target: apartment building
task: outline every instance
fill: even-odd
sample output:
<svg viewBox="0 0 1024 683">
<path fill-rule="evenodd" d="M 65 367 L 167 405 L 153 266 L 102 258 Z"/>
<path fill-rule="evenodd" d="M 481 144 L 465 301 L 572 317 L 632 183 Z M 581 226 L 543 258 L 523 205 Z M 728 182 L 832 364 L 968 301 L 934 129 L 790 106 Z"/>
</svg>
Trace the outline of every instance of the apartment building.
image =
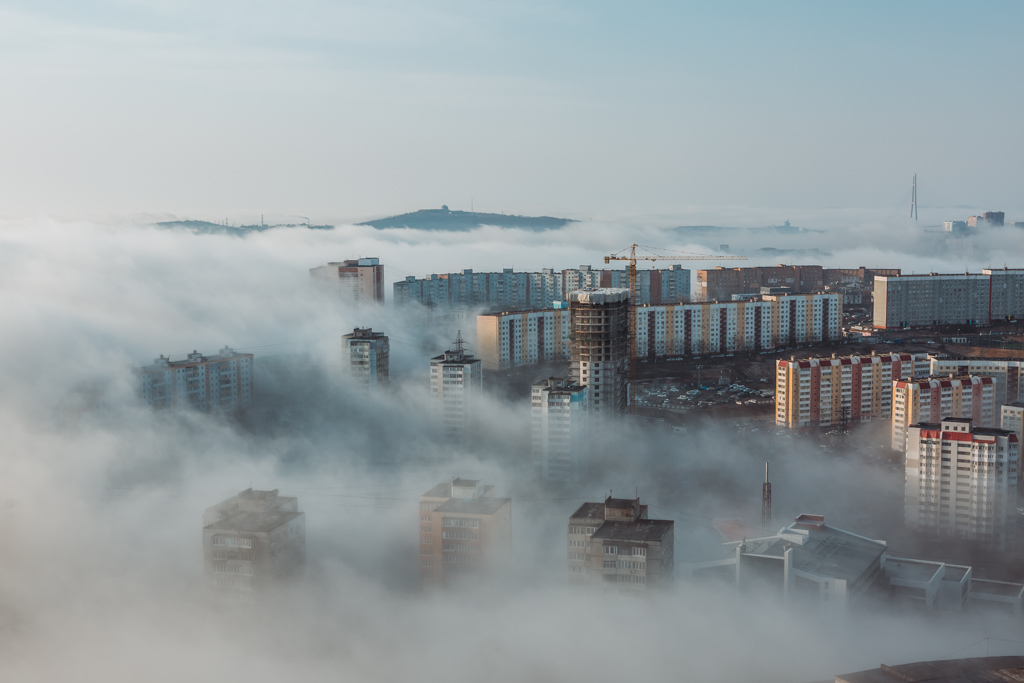
<svg viewBox="0 0 1024 683">
<path fill-rule="evenodd" d="M 328 292 L 342 302 L 361 304 L 375 302 L 384 303 L 383 267 L 376 257 L 346 260 L 339 262 L 330 262 L 325 266 L 314 267 L 309 270 L 312 283 Z"/>
<path fill-rule="evenodd" d="M 822 291 L 824 287 L 822 267 L 817 265 L 799 266 L 789 266 L 780 264 L 773 267 L 745 267 L 737 268 L 719 267 L 696 271 L 696 291 L 694 300 L 703 302 L 731 300 L 734 295 L 759 293 L 762 287 L 787 287 L 791 293 L 809 293 Z"/>
<path fill-rule="evenodd" d="M 608 496 L 603 503 L 584 503 L 570 517 L 568 527 L 568 573 L 570 585 L 580 586 L 610 594 L 641 596 L 665 586 L 670 586 L 674 580 L 674 522 L 669 520 L 648 519 L 648 505 L 641 505 L 639 499 L 619 499 Z"/>
<path fill-rule="evenodd" d="M 980 375 L 992 377 L 995 381 L 995 399 L 997 407 L 1005 404 L 1024 400 L 1024 384 L 1021 380 L 1024 360 L 981 358 L 964 358 L 960 359 L 942 358 L 932 356 L 930 362 L 930 375 Z"/>
<path fill-rule="evenodd" d="M 578 479 L 589 445 L 589 388 L 573 383 L 570 379 L 553 377 L 533 384 L 531 390 L 531 437 L 533 465 L 540 478 L 549 481 L 571 482 Z"/>
<path fill-rule="evenodd" d="M 451 349 L 438 356 L 431 359 L 430 377 L 431 395 L 446 438 L 457 443 L 468 444 L 472 443 L 476 426 L 476 408 L 483 391 L 483 374 L 481 361 L 466 353 L 463 340 L 460 333 Z"/>
<path fill-rule="evenodd" d="M 939 421 L 948 418 L 971 418 L 978 427 L 995 427 L 997 416 L 994 381 L 991 377 L 962 375 L 964 376 L 938 376 L 894 381 L 892 392 L 892 449 L 903 452 L 906 448 L 908 428 L 913 424 Z"/>
<path fill-rule="evenodd" d="M 1024 443 L 1024 402 L 1016 401 L 1000 406 L 1000 418 L 999 425 L 1000 429 L 1012 432 L 1016 434 L 1018 443 Z M 1018 478 L 1024 475 L 1024 456 L 1018 460 L 1019 465 Z"/>
<path fill-rule="evenodd" d="M 974 426 L 971 418 L 948 417 L 938 422 L 924 422 L 911 425 L 908 429 L 905 452 L 905 513 L 907 527 L 922 533 L 980 542 L 1002 551 L 1013 546 L 1019 464 L 1019 439 L 1014 431 Z"/>
<path fill-rule="evenodd" d="M 389 387 L 389 338 L 382 332 L 375 332 L 370 328 L 356 328 L 353 332 L 342 337 L 342 363 L 343 369 L 356 385 L 367 390 L 373 390 Z"/>
<path fill-rule="evenodd" d="M 776 365 L 776 387 L 775 402 L 776 424 L 790 428 L 821 427 L 845 423 L 852 424 L 891 417 L 893 380 L 929 376 L 930 360 L 926 354 L 889 354 L 864 356 L 854 355 L 841 357 L 777 360 Z"/>
<path fill-rule="evenodd" d="M 417 303 L 438 308 L 479 308 L 503 310 L 532 310 L 549 308 L 553 301 L 565 301 L 569 292 L 581 289 L 608 288 L 629 288 L 628 272 L 624 270 L 593 269 L 589 266 L 581 266 L 577 269 L 556 270 L 547 268 L 537 272 L 516 272 L 509 267 L 501 272 L 479 273 L 467 268 L 458 273 L 434 274 L 420 280 L 413 275 L 393 284 L 395 304 Z M 674 303 L 688 301 L 690 293 L 690 271 L 677 265 L 664 269 L 639 270 L 637 274 L 638 301 L 642 303 Z"/>
<path fill-rule="evenodd" d="M 142 399 L 153 407 L 160 408 L 189 407 L 206 413 L 227 412 L 252 407 L 254 391 L 253 373 L 254 365 L 254 354 L 241 354 L 226 346 L 214 355 L 206 356 L 194 350 L 185 360 L 173 361 L 162 355 L 150 365 L 136 369 L 135 374 L 138 379 Z"/>
<path fill-rule="evenodd" d="M 419 503 L 419 574 L 422 587 L 448 586 L 473 577 L 480 579 L 498 569 L 509 560 L 511 551 L 511 498 L 498 498 L 493 495 L 494 486 L 482 484 L 480 480 L 455 478 L 450 481 L 441 483 L 424 493 Z"/>
<path fill-rule="evenodd" d="M 213 598 L 226 604 L 251 604 L 259 602 L 286 580 L 297 576 L 304 570 L 306 559 L 305 514 L 299 511 L 297 498 L 280 496 L 278 490 L 263 491 L 250 488 L 206 510 L 203 516 L 203 553 L 205 586 Z"/>
<path fill-rule="evenodd" d="M 476 344 L 484 370 L 490 371 L 540 363 L 567 361 L 569 356 L 570 311 L 565 307 L 552 309 L 496 313 L 479 315 L 476 320 Z"/>
<path fill-rule="evenodd" d="M 589 387 L 589 405 L 596 419 L 625 412 L 627 397 L 629 350 L 628 333 L 629 291 L 625 289 L 577 290 L 569 294 L 570 316 L 570 378 L 576 384 Z"/>
<path fill-rule="evenodd" d="M 991 321 L 1024 318 L 1024 269 L 985 269 L 979 274 L 941 274 L 903 275 L 896 277 L 876 277 L 874 291 L 874 328 L 895 329 L 918 326 L 987 324 Z"/>
</svg>

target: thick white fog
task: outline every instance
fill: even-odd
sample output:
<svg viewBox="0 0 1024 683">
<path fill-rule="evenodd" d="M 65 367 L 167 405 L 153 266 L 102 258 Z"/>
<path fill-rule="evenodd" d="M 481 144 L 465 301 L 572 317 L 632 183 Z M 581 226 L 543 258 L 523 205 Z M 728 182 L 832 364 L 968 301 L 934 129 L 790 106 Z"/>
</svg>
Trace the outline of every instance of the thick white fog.
<svg viewBox="0 0 1024 683">
<path fill-rule="evenodd" d="M 545 234 L 485 227 L 471 233 L 432 233 L 339 225 L 335 230 L 277 229 L 240 238 L 160 230 L 125 219 L 76 223 L 43 217 L 0 223 L 0 681 L 247 681 L 570 681 L 591 679 L 808 681 L 887 663 L 1022 651 L 1021 624 L 975 616 L 943 617 L 895 612 L 881 606 L 855 611 L 842 623 L 679 579 L 666 596 L 651 602 L 613 602 L 570 592 L 565 580 L 565 524 L 580 502 L 638 490 L 653 516 L 676 520 L 677 563 L 691 557 L 690 545 L 713 536 L 713 519 L 759 520 L 761 462 L 773 460 L 778 527 L 800 512 L 821 513 L 838 526 L 881 539 L 901 507 L 903 475 L 859 457 L 855 443 L 845 459 L 826 459 L 797 443 L 707 426 L 679 436 L 621 424 L 577 488 L 537 486 L 529 477 L 529 402 L 485 398 L 486 432 L 481 447 L 460 452 L 442 442 L 427 406 L 427 359 L 449 347 L 451 330 L 428 327 L 392 308 L 346 309 L 310 287 L 308 268 L 348 257 L 377 256 L 384 265 L 387 295 L 396 279 L 450 271 L 602 266 L 602 256 L 634 242 L 666 249 L 713 253 L 720 244 L 680 237 L 670 227 L 703 223 L 752 227 L 785 221 L 825 232 L 781 237 L 736 233 L 729 249 L 819 249 L 822 255 L 765 256 L 763 262 L 903 268 L 905 273 L 1021 264 L 1022 241 L 1010 227 L 931 253 L 922 248 L 924 230 L 902 219 L 851 212 L 767 219 L 738 208 L 733 214 L 579 222 Z M 297 496 L 307 518 L 307 574 L 272 610 L 226 615 L 207 605 L 202 590 L 201 517 L 204 509 L 250 486 Z M 513 500 L 514 561 L 492 584 L 464 592 L 420 592 L 416 575 L 417 500 L 426 489 L 451 476 L 481 477 Z M 132 369 L 164 354 L 211 353 L 225 345 L 257 356 L 257 406 L 248 420 L 148 409 L 135 394 Z M 394 388 L 389 396 L 366 398 L 354 393 L 340 375 L 340 335 L 367 325 L 390 334 Z"/>
</svg>

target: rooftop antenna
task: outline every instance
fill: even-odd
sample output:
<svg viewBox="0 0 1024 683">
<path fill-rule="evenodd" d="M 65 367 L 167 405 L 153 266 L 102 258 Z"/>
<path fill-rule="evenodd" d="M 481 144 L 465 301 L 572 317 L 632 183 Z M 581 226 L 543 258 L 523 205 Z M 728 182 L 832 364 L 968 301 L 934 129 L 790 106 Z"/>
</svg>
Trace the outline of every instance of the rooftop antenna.
<svg viewBox="0 0 1024 683">
<path fill-rule="evenodd" d="M 464 353 L 465 342 L 461 334 L 461 330 L 458 330 L 456 338 L 454 342 L 454 349 L 456 352 L 461 354 Z"/>
<path fill-rule="evenodd" d="M 917 203 L 916 180 L 916 172 L 913 177 L 911 206 L 910 215 L 917 222 Z"/>
<path fill-rule="evenodd" d="M 765 480 L 763 485 L 762 504 L 762 528 L 769 528 L 771 524 L 771 484 L 769 480 L 769 462 L 765 461 Z"/>
</svg>

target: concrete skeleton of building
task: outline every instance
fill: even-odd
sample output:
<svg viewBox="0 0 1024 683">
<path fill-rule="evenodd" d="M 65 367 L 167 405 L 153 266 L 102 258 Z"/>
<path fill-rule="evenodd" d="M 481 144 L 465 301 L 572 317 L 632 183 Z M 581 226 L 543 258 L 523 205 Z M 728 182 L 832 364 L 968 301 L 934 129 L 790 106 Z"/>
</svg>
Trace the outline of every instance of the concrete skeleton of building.
<svg viewBox="0 0 1024 683">
<path fill-rule="evenodd" d="M 185 360 L 173 361 L 162 355 L 150 365 L 137 369 L 135 373 L 139 380 L 142 399 L 156 408 L 190 407 L 203 412 L 226 412 L 252 407 L 254 391 L 253 373 L 254 359 L 253 354 L 241 354 L 226 346 L 215 355 L 205 356 L 194 350 Z"/>
<path fill-rule="evenodd" d="M 980 274 L 940 274 L 936 273 L 875 278 L 873 326 L 879 329 L 894 329 L 943 325 L 977 325 L 997 321 L 1024 318 L 1024 269 L 983 269 Z"/>
<path fill-rule="evenodd" d="M 842 337 L 842 295 L 834 293 L 803 295 L 758 295 L 757 300 L 710 303 L 693 303 L 669 305 L 645 305 L 636 307 L 638 354 L 642 358 L 694 356 L 766 351 L 806 344 L 839 341 Z M 565 361 L 570 359 L 571 316 L 562 307 L 549 310 L 485 314 L 477 317 L 477 348 L 487 370 L 508 369 L 536 363 Z"/>
<path fill-rule="evenodd" d="M 431 396 L 441 423 L 444 436 L 454 442 L 466 444 L 472 442 L 476 427 L 477 403 L 481 400 L 483 392 L 483 374 L 481 361 L 466 353 L 460 332 L 455 342 L 453 348 L 436 357 L 432 358 L 430 364 L 430 378 Z"/>
<path fill-rule="evenodd" d="M 356 328 L 353 332 L 342 337 L 342 363 L 343 369 L 356 385 L 367 390 L 387 388 L 389 384 L 389 338 L 382 332 L 375 332 L 370 328 Z"/>
<path fill-rule="evenodd" d="M 498 570 L 509 561 L 511 554 L 511 499 L 493 497 L 494 486 L 485 486 L 478 480 L 455 478 L 448 482 L 442 482 L 422 495 L 419 506 L 419 573 L 422 587 L 445 586 L 473 577 L 479 579 Z"/>
<path fill-rule="evenodd" d="M 570 317 L 570 348 L 569 371 L 570 379 L 577 385 L 589 387 L 589 404 L 595 421 L 604 417 L 625 412 L 627 404 L 629 350 L 628 327 L 629 305 L 629 289 L 594 289 L 573 291 L 569 295 Z"/>
<path fill-rule="evenodd" d="M 1024 584 L 974 579 L 972 567 L 889 556 L 886 541 L 872 539 L 827 525 L 824 516 L 804 514 L 774 535 L 724 543 L 721 558 L 684 565 L 680 569 L 693 580 L 724 583 L 746 591 L 778 596 L 786 603 L 814 606 L 833 617 L 845 613 L 849 608 L 874 596 L 886 595 L 893 601 L 922 608 L 955 611 L 984 608 L 1019 617 L 1024 596 Z"/>
<path fill-rule="evenodd" d="M 435 274 L 421 280 L 412 276 L 393 284 L 395 304 L 418 303 L 422 305 L 440 308 L 479 307 L 509 311 L 546 309 L 555 301 L 566 301 L 569 292 L 580 289 L 609 288 L 629 288 L 628 272 L 624 270 L 593 269 L 588 265 L 579 268 L 562 270 L 544 269 L 539 272 L 517 272 L 509 268 L 501 272 L 479 273 L 467 268 L 459 273 Z M 690 271 L 676 265 L 669 269 L 637 270 L 638 299 L 642 303 L 674 303 L 690 300 Z"/>
<path fill-rule="evenodd" d="M 995 427 L 997 418 L 994 381 L 991 377 L 964 375 L 960 376 L 934 376 L 922 378 L 894 380 L 892 392 L 892 449 L 902 452 L 906 449 L 908 429 L 911 425 L 923 422 L 935 422 L 947 418 L 972 418 L 976 425 L 983 427 Z"/>
<path fill-rule="evenodd" d="M 1019 439 L 1014 431 L 973 426 L 973 419 L 950 417 L 937 422 L 913 424 L 908 429 L 905 454 L 905 517 L 908 528 L 937 537 L 948 537 L 984 543 L 996 550 L 1004 551 L 1013 545 L 1019 463 Z"/>
<path fill-rule="evenodd" d="M 300 574 L 304 569 L 306 560 L 305 515 L 298 510 L 298 498 L 279 496 L 278 490 L 262 491 L 250 488 L 206 510 L 203 516 L 203 545 L 204 573 L 207 589 L 217 600 L 240 605 L 257 603 L 287 580 Z"/>
<path fill-rule="evenodd" d="M 589 388 L 578 385 L 567 379 L 553 377 L 533 384 L 531 390 L 531 449 L 534 468 L 542 479 L 549 481 L 573 482 L 577 480 L 586 455 L 589 450 Z"/>
<path fill-rule="evenodd" d="M 930 373 L 930 360 L 926 354 L 891 354 L 854 355 L 782 360 L 776 362 L 775 416 L 777 425 L 791 428 L 824 427 L 844 423 L 853 424 L 891 417 L 893 380 L 926 376 Z"/>
<path fill-rule="evenodd" d="M 312 282 L 340 300 L 349 303 L 363 304 L 372 302 L 384 303 L 383 267 L 375 257 L 370 257 L 334 262 L 330 262 L 325 266 L 314 267 L 309 270 Z"/>
<path fill-rule="evenodd" d="M 608 496 L 603 503 L 584 503 L 570 517 L 568 527 L 568 573 L 570 585 L 580 586 L 610 594 L 641 596 L 662 587 L 671 585 L 674 580 L 674 521 L 648 519 L 648 505 L 640 505 L 640 499 L 618 499 Z"/>
</svg>

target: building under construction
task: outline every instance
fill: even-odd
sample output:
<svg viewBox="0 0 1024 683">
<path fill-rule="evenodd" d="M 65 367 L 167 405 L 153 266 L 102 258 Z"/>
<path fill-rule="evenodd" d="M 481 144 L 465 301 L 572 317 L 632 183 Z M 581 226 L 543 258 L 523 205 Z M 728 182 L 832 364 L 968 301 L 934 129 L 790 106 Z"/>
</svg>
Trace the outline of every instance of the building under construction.
<svg viewBox="0 0 1024 683">
<path fill-rule="evenodd" d="M 576 383 L 590 388 L 590 409 L 597 417 L 625 412 L 627 403 L 629 348 L 628 329 L 629 309 L 629 289 L 602 288 L 576 291 L 569 293 L 570 311 L 570 377 Z"/>
</svg>

